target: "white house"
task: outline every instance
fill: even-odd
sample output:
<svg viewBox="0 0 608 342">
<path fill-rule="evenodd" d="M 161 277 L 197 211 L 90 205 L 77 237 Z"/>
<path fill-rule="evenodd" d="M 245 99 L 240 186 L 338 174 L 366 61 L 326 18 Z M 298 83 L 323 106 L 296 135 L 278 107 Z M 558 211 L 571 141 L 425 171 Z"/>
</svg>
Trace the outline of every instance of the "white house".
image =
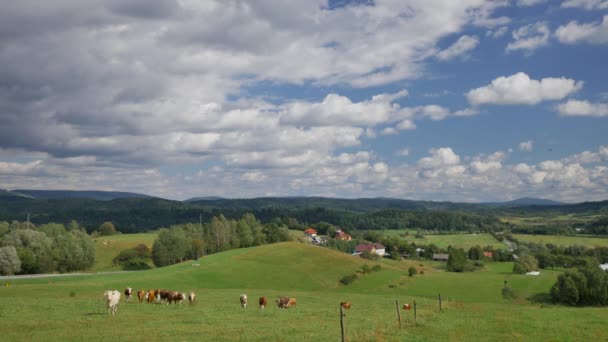
<svg viewBox="0 0 608 342">
<path fill-rule="evenodd" d="M 600 264 L 599 266 L 602 270 L 607 271 L 608 271 L 608 263 L 604 263 L 606 264 Z"/>
</svg>

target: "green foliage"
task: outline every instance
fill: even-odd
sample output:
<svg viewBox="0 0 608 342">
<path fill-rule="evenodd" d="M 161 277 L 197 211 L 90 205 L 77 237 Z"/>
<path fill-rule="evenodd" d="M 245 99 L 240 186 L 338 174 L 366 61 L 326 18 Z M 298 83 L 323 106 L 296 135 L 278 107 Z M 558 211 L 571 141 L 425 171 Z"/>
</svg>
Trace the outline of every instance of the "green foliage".
<svg viewBox="0 0 608 342">
<path fill-rule="evenodd" d="M 12 275 L 21 271 L 21 262 L 17 254 L 17 251 L 14 246 L 5 246 L 0 248 L 0 275 Z"/>
<path fill-rule="evenodd" d="M 417 274 L 417 269 L 415 267 L 412 267 L 408 268 L 408 274 L 411 278 L 412 277 Z"/>
<path fill-rule="evenodd" d="M 161 229 L 158 234 L 157 238 L 154 242 L 152 249 L 152 260 L 157 267 L 172 265 L 179 262 L 183 261 L 186 256 L 191 244 L 183 230 L 179 228 L 174 228 L 172 229 Z"/>
<path fill-rule="evenodd" d="M 516 293 L 515 292 L 511 287 L 505 286 L 504 286 L 501 291 L 502 295 L 503 298 L 509 300 L 513 299 L 516 297 Z"/>
<path fill-rule="evenodd" d="M 534 271 L 538 270 L 538 262 L 536 258 L 532 254 L 526 253 L 522 253 L 518 255 L 518 259 L 514 262 L 513 273 L 524 274 L 528 272 Z"/>
<path fill-rule="evenodd" d="M 369 251 L 365 251 L 360 254 L 360 257 L 369 260 L 377 260 L 381 257 L 379 255 L 373 252 Z"/>
<path fill-rule="evenodd" d="M 98 235 L 101 236 L 108 236 L 113 235 L 118 233 L 113 223 L 111 222 L 105 221 L 107 222 L 102 223 L 97 230 Z"/>
<path fill-rule="evenodd" d="M 374 265 L 371 269 L 373 272 L 377 272 L 381 270 L 382 268 L 382 266 L 378 264 Z"/>
<path fill-rule="evenodd" d="M 569 269 L 559 276 L 556 283 L 552 287 L 550 292 L 553 302 L 559 302 L 571 305 L 600 305 L 604 306 L 608 305 L 608 273 L 602 270 L 598 267 L 587 267 L 579 269 Z"/>
<path fill-rule="evenodd" d="M 477 245 L 478 246 L 471 247 L 468 252 L 468 258 L 471 260 L 481 260 L 483 257 L 483 251 L 481 247 Z"/>
<path fill-rule="evenodd" d="M 357 279 L 357 275 L 355 274 L 350 274 L 352 275 L 347 275 L 341 278 L 339 281 L 342 285 L 348 285 L 355 281 Z"/>
<path fill-rule="evenodd" d="M 468 262 L 463 249 L 453 248 L 449 250 L 449 254 L 447 262 L 447 270 L 453 272 L 463 272 L 472 270 L 472 265 Z"/>
<path fill-rule="evenodd" d="M 121 266 L 125 270 L 137 270 L 148 269 L 150 268 L 149 261 L 151 261 L 151 251 L 145 244 L 140 244 L 130 249 L 123 250 L 113 259 L 113 263 Z"/>
</svg>

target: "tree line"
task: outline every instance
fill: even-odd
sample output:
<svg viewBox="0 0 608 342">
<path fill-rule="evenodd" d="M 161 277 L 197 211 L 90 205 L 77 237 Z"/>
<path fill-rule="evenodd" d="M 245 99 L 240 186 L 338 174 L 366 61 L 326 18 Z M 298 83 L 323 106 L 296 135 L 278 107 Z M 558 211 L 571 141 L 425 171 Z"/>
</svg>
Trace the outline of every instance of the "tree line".
<svg viewBox="0 0 608 342">
<path fill-rule="evenodd" d="M 75 220 L 66 225 L 53 223 L 35 226 L 29 222 L 0 222 L 0 274 L 6 275 L 19 274 L 28 274 L 77 271 L 86 269 L 92 266 L 95 260 L 95 246 L 89 235 L 79 225 Z"/>
</svg>

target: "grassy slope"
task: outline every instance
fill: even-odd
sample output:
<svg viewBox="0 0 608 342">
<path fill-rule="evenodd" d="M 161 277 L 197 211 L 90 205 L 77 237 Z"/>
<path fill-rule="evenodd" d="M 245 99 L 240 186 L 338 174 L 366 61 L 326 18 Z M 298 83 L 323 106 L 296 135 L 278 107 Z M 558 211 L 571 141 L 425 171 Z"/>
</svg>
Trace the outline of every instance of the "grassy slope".
<svg viewBox="0 0 608 342">
<path fill-rule="evenodd" d="M 542 235 L 535 235 L 517 234 L 513 234 L 514 237 L 521 241 L 529 242 L 544 243 L 544 244 L 551 243 L 557 245 L 567 246 L 572 245 L 582 245 L 588 247 L 604 247 L 608 246 L 608 238 L 597 237 L 575 236 Z"/>
<path fill-rule="evenodd" d="M 424 264 L 425 274 L 411 278 L 403 275 L 411 263 L 383 260 L 383 271 L 366 275 L 348 287 L 338 286 L 337 281 L 342 275 L 354 272 L 364 264 L 374 263 L 319 247 L 296 243 L 282 243 L 254 248 L 230 251 L 202 258 L 199 267 L 189 262 L 171 267 L 133 273 L 87 276 L 72 278 L 18 280 L 0 288 L 0 335 L 5 340 L 154 340 L 273 341 L 326 341 L 339 339 L 339 320 L 337 304 L 342 300 L 352 300 L 353 306 L 345 318 L 347 335 L 351 341 L 450 340 L 600 340 L 606 339 L 605 327 L 608 323 L 608 310 L 601 308 L 571 308 L 530 304 L 524 298 L 535 294 L 548 292 L 558 272 L 544 272 L 539 278 L 508 274 L 513 264 L 491 264 L 483 271 L 465 274 L 446 273 L 437 262 Z M 149 304 L 120 303 L 118 317 L 107 316 L 101 297 L 102 290 L 109 288 L 121 289 L 128 285 L 137 288 L 167 288 L 184 291 L 193 290 L 200 296 L 197 305 L 180 307 Z M 278 310 L 275 306 L 261 311 L 254 305 L 257 297 L 263 295 L 272 298 L 280 294 L 298 298 L 298 307 L 293 310 Z M 395 297 L 402 303 L 417 300 L 419 327 L 412 327 L 412 313 L 401 311 L 407 328 L 398 331 L 396 324 Z M 513 303 L 504 303 L 499 294 L 505 278 L 521 297 Z M 240 310 L 237 298 L 242 291 L 248 294 L 252 305 L 248 310 Z M 436 298 L 438 292 L 447 300 L 444 312 L 438 313 Z"/>
<path fill-rule="evenodd" d="M 457 234 L 435 235 L 425 235 L 423 239 L 415 238 L 415 231 L 407 230 L 384 230 L 380 232 L 386 236 L 397 236 L 405 240 L 419 244 L 434 244 L 439 247 L 446 248 L 450 245 L 459 248 L 468 249 L 476 245 L 478 245 L 482 247 L 490 245 L 496 248 L 505 248 L 504 244 L 499 242 L 489 234 Z M 405 236 L 401 235 L 407 231 L 408 235 Z"/>
<path fill-rule="evenodd" d="M 137 245 L 142 243 L 151 248 L 156 235 L 155 233 L 146 233 L 142 234 L 123 234 L 108 236 L 94 238 L 96 250 L 96 261 L 90 271 L 96 272 L 105 271 L 115 271 L 120 270 L 120 267 L 112 264 L 113 258 L 117 256 L 122 250 L 134 247 Z"/>
</svg>

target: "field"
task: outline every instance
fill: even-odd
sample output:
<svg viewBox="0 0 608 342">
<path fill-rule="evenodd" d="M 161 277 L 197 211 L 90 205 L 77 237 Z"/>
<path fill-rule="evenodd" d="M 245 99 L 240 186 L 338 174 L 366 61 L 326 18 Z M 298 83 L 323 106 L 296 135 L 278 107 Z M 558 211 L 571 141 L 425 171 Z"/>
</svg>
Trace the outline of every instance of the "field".
<svg viewBox="0 0 608 342">
<path fill-rule="evenodd" d="M 406 231 L 402 230 L 385 230 L 379 232 L 386 236 L 397 236 L 410 242 L 427 245 L 432 243 L 441 248 L 446 248 L 449 246 L 460 248 L 467 250 L 472 247 L 478 245 L 482 247 L 490 245 L 496 248 L 505 248 L 505 245 L 495 239 L 489 234 L 460 234 L 424 235 L 424 238 L 415 238 L 415 232 L 408 231 L 408 235 L 404 236 L 402 234 Z"/>
<path fill-rule="evenodd" d="M 156 233 L 145 233 L 143 234 L 123 234 L 108 236 L 102 236 L 94 239 L 96 251 L 96 261 L 90 271 L 94 272 L 109 271 L 117 271 L 121 269 L 119 266 L 112 264 L 112 259 L 119 254 L 122 250 L 134 247 L 139 244 L 144 244 L 151 248 L 156 237 Z M 152 263 L 150 266 L 153 267 Z"/>
<path fill-rule="evenodd" d="M 338 341 L 340 337 L 338 302 L 347 300 L 354 304 L 344 318 L 347 341 L 428 341 L 432 340 L 469 341 L 487 340 L 504 341 L 542 340 L 599 341 L 607 338 L 608 310 L 604 308 L 570 308 L 541 302 L 560 272 L 544 271 L 537 277 L 510 274 L 512 263 L 491 263 L 482 271 L 463 274 L 444 272 L 441 264 L 386 260 L 372 262 L 320 247 L 292 242 L 229 251 L 201 258 L 199 267 L 190 262 L 160 269 L 116 274 L 36 279 L 4 280 L 0 292 L 0 335 L 4 341 L 44 340 L 71 341 L 91 340 L 136 341 L 179 340 L 238 341 Z M 199 301 L 194 305 L 173 306 L 120 302 L 117 316 L 109 316 L 104 307 L 102 292 L 110 288 L 122 289 L 127 286 L 137 289 L 163 288 L 197 292 Z M 281 310 L 272 305 L 263 311 L 257 308 L 257 297 L 266 296 L 271 301 L 280 294 L 297 298 L 298 304 L 296 309 Z M 380 271 L 362 275 L 349 286 L 339 285 L 338 281 L 342 276 L 354 273 L 364 265 L 382 265 Z M 401 311 L 404 327 L 400 330 L 396 319 L 395 298 L 401 303 L 417 303 L 417 327 L 413 323 L 413 311 Z M 512 302 L 505 302 L 500 294 L 505 279 L 519 297 Z M 251 302 L 249 309 L 241 309 L 237 300 L 241 293 L 247 293 Z M 412 265 L 425 273 L 408 278 L 406 270 Z M 439 313 L 437 296 L 440 292 L 443 298 L 443 311 Z"/>
<path fill-rule="evenodd" d="M 537 235 L 517 234 L 512 235 L 517 239 L 521 241 L 529 242 L 542 243 L 546 244 L 551 243 L 557 245 L 565 246 L 574 245 L 582 245 L 590 248 L 595 247 L 608 247 L 608 238 L 597 237 L 587 236 L 572 236 L 550 235 Z"/>
</svg>

